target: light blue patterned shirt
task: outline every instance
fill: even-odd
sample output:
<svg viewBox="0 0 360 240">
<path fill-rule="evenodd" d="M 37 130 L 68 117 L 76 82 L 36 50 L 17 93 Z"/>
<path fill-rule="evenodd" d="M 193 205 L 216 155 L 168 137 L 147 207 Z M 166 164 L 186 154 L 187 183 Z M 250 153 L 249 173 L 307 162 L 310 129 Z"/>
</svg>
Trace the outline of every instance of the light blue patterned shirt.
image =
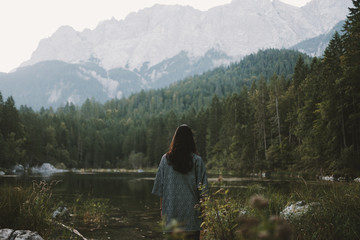
<svg viewBox="0 0 360 240">
<path fill-rule="evenodd" d="M 206 187 L 208 184 L 205 166 L 201 157 L 193 153 L 193 168 L 187 174 L 183 174 L 174 170 L 172 166 L 168 164 L 165 153 L 162 158 L 156 175 L 152 193 L 162 198 L 162 213 L 166 218 L 166 224 L 168 225 L 173 218 L 180 224 L 180 228 L 185 231 L 200 231 L 201 220 L 200 217 L 200 212 L 196 205 L 199 204 L 200 194 L 199 186 L 202 185 Z"/>
</svg>

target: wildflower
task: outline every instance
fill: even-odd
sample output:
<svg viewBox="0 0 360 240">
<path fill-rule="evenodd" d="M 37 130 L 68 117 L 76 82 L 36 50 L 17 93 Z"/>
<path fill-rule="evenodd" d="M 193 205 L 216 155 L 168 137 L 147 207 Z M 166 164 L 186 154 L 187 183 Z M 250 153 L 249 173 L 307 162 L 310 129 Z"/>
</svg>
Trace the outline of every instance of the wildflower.
<svg viewBox="0 0 360 240">
<path fill-rule="evenodd" d="M 270 222 L 274 223 L 275 224 L 274 235 L 275 239 L 284 240 L 291 239 L 292 233 L 293 231 L 290 225 L 283 219 L 278 216 L 274 216 L 270 217 Z"/>
<path fill-rule="evenodd" d="M 270 235 L 269 231 L 265 230 L 261 231 L 260 231 L 258 235 L 258 239 L 269 239 Z"/>
</svg>

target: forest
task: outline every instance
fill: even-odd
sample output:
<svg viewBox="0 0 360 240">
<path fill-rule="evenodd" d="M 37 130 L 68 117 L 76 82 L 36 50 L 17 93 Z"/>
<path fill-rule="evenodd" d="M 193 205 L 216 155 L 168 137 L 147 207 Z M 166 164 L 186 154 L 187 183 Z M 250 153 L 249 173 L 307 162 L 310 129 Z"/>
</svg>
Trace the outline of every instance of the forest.
<svg viewBox="0 0 360 240">
<path fill-rule="evenodd" d="M 220 67 L 200 75 L 189 77 L 165 88 L 138 92 L 126 98 L 100 103 L 93 99 L 89 99 L 80 106 L 76 106 L 71 103 L 57 109 L 43 109 L 34 112 L 29 106 L 21 106 L 17 109 L 13 98 L 9 97 L 5 100 L 0 93 L 0 168 L 8 168 L 18 163 L 30 166 L 40 165 L 46 161 L 60 168 L 148 168 L 157 166 L 163 153 L 167 151 L 172 136 L 178 124 L 187 123 L 194 131 L 198 153 L 203 157 L 209 169 L 232 170 L 242 174 L 265 172 L 306 172 L 318 174 L 338 173 L 343 175 L 354 176 L 360 173 L 360 24 L 359 1 L 354 1 L 354 8 L 350 8 L 350 12 L 343 27 L 344 35 L 335 34 L 321 58 L 307 56 L 297 51 L 281 49 L 262 50 L 226 67 Z"/>
</svg>

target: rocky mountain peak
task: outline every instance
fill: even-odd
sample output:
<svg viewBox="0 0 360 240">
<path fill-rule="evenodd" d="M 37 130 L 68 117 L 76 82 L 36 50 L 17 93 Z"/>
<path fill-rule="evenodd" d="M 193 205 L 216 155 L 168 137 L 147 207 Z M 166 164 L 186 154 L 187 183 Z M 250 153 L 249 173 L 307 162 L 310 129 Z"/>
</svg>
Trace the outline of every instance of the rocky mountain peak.
<svg viewBox="0 0 360 240">
<path fill-rule="evenodd" d="M 113 19 L 101 22 L 94 30 L 86 30 L 82 32 L 77 32 L 69 26 L 62 27 L 49 38 L 42 40 L 29 61 L 25 62 L 22 66 L 32 65 L 38 62 L 49 60 L 59 60 L 70 63 L 75 63 L 87 61 L 92 57 L 98 58 L 101 66 L 107 69 L 111 69 L 120 67 L 132 70 L 139 69 L 146 63 L 151 67 L 182 52 L 186 52 L 189 57 L 202 57 L 208 50 L 215 49 L 225 53 L 236 60 L 245 55 L 264 48 L 279 48 L 291 46 L 301 41 L 324 33 L 330 29 L 339 21 L 346 17 L 347 9 L 351 4 L 351 0 L 313 0 L 305 6 L 300 8 L 291 6 L 278 0 L 234 0 L 229 4 L 215 7 L 206 11 L 200 11 L 188 6 L 170 5 L 156 5 L 130 14 L 123 20 Z"/>
<path fill-rule="evenodd" d="M 113 18 L 102 22 L 93 30 L 87 29 L 79 33 L 69 26 L 60 27 L 51 37 L 41 40 L 31 59 L 22 65 L 26 66 L 10 74 L 0 74 L 1 90 L 5 97 L 12 95 L 19 104 L 26 104 L 35 108 L 46 106 L 56 107 L 69 102 L 81 105 L 88 97 L 103 102 L 115 97 L 121 98 L 143 89 L 160 88 L 187 77 L 202 73 L 220 65 L 226 65 L 260 49 L 273 48 L 287 48 L 291 47 L 318 55 L 322 52 L 328 41 L 329 30 L 346 17 L 348 9 L 352 4 L 351 0 L 315 0 L 302 7 L 295 7 L 278 0 L 234 0 L 228 4 L 212 8 L 207 11 L 200 11 L 191 7 L 179 6 L 156 5 L 130 14 L 123 20 Z"/>
</svg>

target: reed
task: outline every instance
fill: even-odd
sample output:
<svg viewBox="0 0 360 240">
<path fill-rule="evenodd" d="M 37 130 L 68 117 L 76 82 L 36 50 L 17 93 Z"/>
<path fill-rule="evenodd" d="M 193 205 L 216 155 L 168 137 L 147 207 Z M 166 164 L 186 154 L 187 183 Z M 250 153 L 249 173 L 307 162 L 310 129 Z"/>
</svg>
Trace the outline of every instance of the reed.
<svg viewBox="0 0 360 240">
<path fill-rule="evenodd" d="M 24 229 L 36 231 L 41 235 L 45 237 L 49 235 L 52 225 L 50 221 L 52 206 L 51 197 L 52 195 L 51 188 L 54 183 L 48 183 L 42 181 L 38 182 L 33 182 L 32 186 L 22 187 L 23 186 L 13 187 L 4 186 L 0 188 L 0 228 Z"/>
</svg>

